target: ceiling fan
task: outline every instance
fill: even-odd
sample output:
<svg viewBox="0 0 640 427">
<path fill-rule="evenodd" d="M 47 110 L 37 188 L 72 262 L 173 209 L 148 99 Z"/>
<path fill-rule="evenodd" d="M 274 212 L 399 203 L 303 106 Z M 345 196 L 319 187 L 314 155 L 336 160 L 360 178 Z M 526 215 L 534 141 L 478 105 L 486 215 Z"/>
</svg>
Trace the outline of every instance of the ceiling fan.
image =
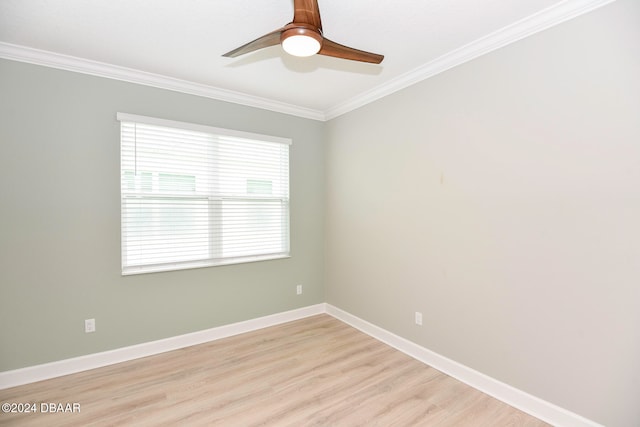
<svg viewBox="0 0 640 427">
<path fill-rule="evenodd" d="M 294 0 L 294 14 L 293 21 L 285 26 L 248 43 L 223 55 L 225 57 L 235 57 L 267 47 L 282 44 L 283 49 L 291 55 L 304 57 L 316 54 L 358 61 L 378 64 L 382 62 L 384 56 L 352 48 L 333 42 L 323 36 L 320 14 L 317 0 Z"/>
</svg>

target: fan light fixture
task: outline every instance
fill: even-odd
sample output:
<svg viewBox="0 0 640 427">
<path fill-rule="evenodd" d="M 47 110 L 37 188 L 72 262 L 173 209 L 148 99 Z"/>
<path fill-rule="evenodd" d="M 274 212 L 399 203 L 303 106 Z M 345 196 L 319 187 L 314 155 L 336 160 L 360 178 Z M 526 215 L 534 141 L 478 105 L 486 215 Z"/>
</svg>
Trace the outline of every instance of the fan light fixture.
<svg viewBox="0 0 640 427">
<path fill-rule="evenodd" d="M 282 45 L 283 49 L 290 55 L 301 57 L 306 57 L 314 55 L 319 52 L 321 45 L 317 40 L 311 37 L 303 35 L 294 35 L 283 40 Z"/>
<path fill-rule="evenodd" d="M 281 35 L 281 44 L 286 53 L 291 55 L 301 57 L 308 57 L 314 55 L 319 52 L 321 48 L 322 39 L 322 35 L 312 29 L 306 28 L 303 26 L 297 26 L 285 30 Z"/>
</svg>

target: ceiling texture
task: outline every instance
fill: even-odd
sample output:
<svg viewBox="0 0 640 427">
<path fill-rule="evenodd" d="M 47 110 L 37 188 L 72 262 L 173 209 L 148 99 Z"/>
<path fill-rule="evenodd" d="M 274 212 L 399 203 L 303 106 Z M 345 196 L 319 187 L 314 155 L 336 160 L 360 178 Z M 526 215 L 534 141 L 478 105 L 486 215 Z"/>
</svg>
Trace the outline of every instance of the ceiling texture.
<svg viewBox="0 0 640 427">
<path fill-rule="evenodd" d="M 0 57 L 144 84 L 277 111 L 317 120 L 327 120 L 481 55 L 606 4 L 614 0 L 319 0 L 324 35 L 333 41 L 359 49 L 385 55 L 384 61 L 378 65 L 316 55 L 308 58 L 291 57 L 278 45 L 235 58 L 224 58 L 222 54 L 289 23 L 293 16 L 293 0 L 0 0 Z"/>
</svg>

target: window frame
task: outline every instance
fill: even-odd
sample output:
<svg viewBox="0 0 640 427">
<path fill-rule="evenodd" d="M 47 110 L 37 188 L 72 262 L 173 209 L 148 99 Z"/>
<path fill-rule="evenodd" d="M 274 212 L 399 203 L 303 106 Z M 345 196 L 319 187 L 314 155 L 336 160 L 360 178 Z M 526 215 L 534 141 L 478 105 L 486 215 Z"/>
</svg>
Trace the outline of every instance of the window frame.
<svg viewBox="0 0 640 427">
<path fill-rule="evenodd" d="M 290 148 L 293 139 L 274 136 L 221 128 L 198 124 L 118 112 L 116 118 L 120 123 L 120 171 L 121 267 L 122 276 L 129 275 L 207 267 L 287 258 L 291 257 L 290 238 L 291 210 L 290 185 Z M 286 156 L 288 167 L 286 171 L 286 197 L 272 197 L 267 199 L 274 201 L 280 200 L 284 214 L 282 221 L 282 251 L 265 254 L 247 255 L 232 257 L 212 257 L 212 245 L 220 247 L 221 243 L 211 238 L 215 232 L 212 224 L 218 222 L 214 213 L 215 209 L 211 209 L 207 217 L 209 225 L 208 233 L 210 237 L 209 247 L 209 257 L 204 259 L 185 261 L 165 262 L 154 264 L 128 265 L 126 258 L 127 249 L 125 236 L 127 225 L 125 218 L 125 199 L 132 195 L 125 195 L 125 176 L 123 146 L 123 123 L 134 123 L 210 134 L 215 138 L 225 137 L 236 138 L 253 142 L 277 143 L 289 146 Z M 223 199 L 209 194 L 208 199 L 208 205 L 223 203 Z M 248 190 L 244 199 L 254 201 L 264 199 L 258 191 L 253 198 Z M 162 193 L 150 193 L 149 196 L 136 196 L 150 200 L 162 198 Z M 212 172 L 212 175 L 219 179 L 220 173 Z M 237 200 L 239 197 L 230 197 L 225 200 Z M 219 216 L 223 215 L 223 210 L 218 211 Z M 161 170 L 152 173 L 162 174 Z M 189 198 L 194 196 L 185 196 L 184 200 Z"/>
</svg>

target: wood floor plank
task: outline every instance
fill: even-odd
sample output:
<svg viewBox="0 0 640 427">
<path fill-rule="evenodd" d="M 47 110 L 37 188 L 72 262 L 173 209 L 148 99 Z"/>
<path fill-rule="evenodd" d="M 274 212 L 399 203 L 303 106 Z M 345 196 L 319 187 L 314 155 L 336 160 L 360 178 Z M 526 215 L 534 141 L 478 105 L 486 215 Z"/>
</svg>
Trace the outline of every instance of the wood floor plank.
<svg viewBox="0 0 640 427">
<path fill-rule="evenodd" d="M 539 427 L 547 424 L 484 394 L 378 341 L 327 315 L 318 315 L 301 320 L 174 351 L 62 377 L 0 391 L 0 402 L 32 403 L 80 403 L 80 413 L 0 414 L 0 426 L 18 426 L 173 426 L 177 425 L 238 426 L 482 426 L 492 427 L 509 426 Z"/>
</svg>

